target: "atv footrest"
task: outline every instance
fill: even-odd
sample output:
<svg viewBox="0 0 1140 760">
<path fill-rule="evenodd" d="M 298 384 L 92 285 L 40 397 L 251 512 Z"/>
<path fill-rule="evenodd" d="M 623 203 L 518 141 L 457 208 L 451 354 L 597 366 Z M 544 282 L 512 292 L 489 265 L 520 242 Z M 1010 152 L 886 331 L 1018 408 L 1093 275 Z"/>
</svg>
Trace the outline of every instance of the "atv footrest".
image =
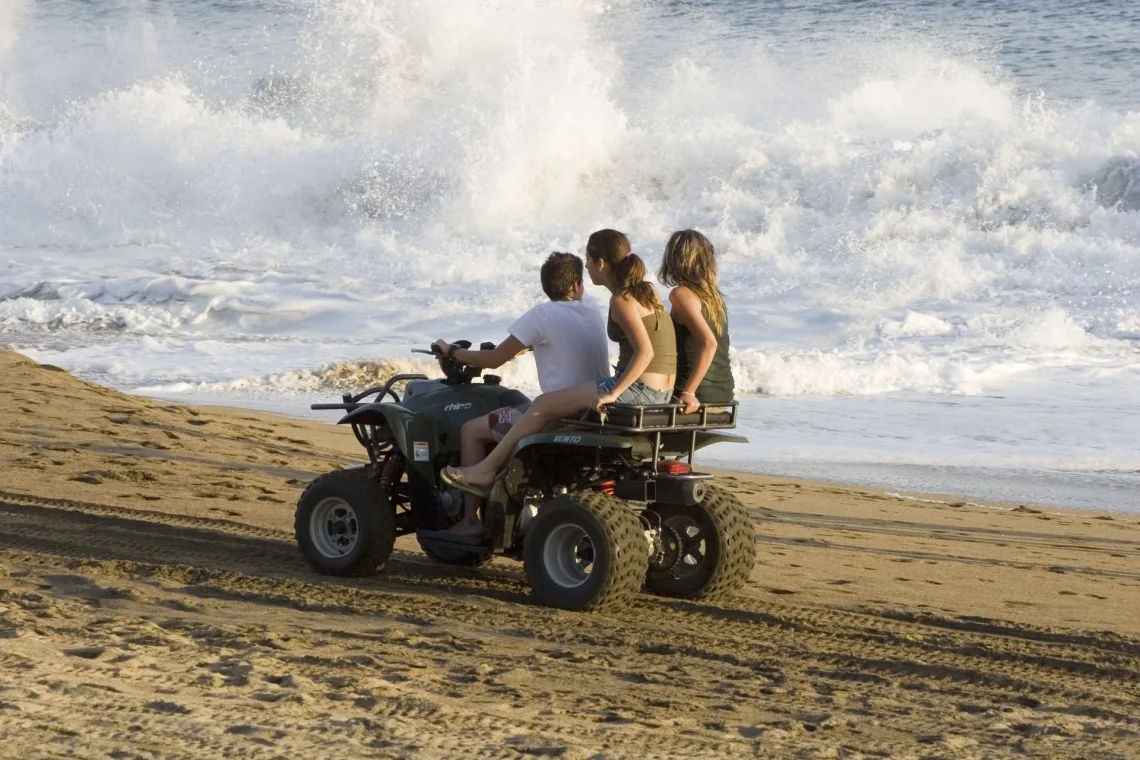
<svg viewBox="0 0 1140 760">
<path fill-rule="evenodd" d="M 470 536 L 458 535 L 447 531 L 429 530 L 416 530 L 417 537 L 422 543 L 430 545 L 437 545 L 441 548 L 456 549 L 461 549 L 472 552 L 481 550 L 488 554 L 492 552 L 490 540 L 483 536 Z"/>
</svg>

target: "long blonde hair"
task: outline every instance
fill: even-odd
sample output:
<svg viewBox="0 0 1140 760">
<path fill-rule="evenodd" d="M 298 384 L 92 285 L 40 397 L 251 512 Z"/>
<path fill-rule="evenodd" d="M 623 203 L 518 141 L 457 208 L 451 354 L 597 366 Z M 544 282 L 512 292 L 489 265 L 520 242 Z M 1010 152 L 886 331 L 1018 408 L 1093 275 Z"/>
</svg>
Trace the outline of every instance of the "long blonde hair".
<svg viewBox="0 0 1140 760">
<path fill-rule="evenodd" d="M 721 336 L 727 326 L 727 313 L 723 296 L 718 287 L 719 274 L 715 258 L 715 249 L 709 240 L 699 232 L 690 229 L 674 232 L 665 247 L 662 264 L 657 277 L 666 287 L 684 286 L 693 291 L 707 311 L 714 333 Z"/>
</svg>

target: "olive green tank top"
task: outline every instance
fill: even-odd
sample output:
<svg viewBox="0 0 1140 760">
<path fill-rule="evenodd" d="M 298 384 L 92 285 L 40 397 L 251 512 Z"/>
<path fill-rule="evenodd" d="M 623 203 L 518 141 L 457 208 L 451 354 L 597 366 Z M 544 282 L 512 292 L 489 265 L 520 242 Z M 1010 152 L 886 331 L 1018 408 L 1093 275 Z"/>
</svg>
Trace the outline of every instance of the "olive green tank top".
<svg viewBox="0 0 1140 760">
<path fill-rule="evenodd" d="M 664 310 L 659 310 L 642 317 L 654 354 L 652 359 L 644 372 L 670 375 L 676 373 L 677 363 L 677 345 L 673 321 Z M 619 324 L 612 318 L 612 309 L 607 321 L 607 336 L 619 345 L 619 358 L 615 370 L 619 378 L 625 371 L 632 359 L 634 351 L 631 342 Z"/>
<path fill-rule="evenodd" d="M 715 402 L 725 402 L 734 400 L 734 383 L 729 358 L 729 338 L 727 324 L 725 329 L 717 338 L 717 347 L 712 361 L 695 394 L 702 403 Z M 677 376 L 675 392 L 678 396 L 684 389 L 698 356 L 699 346 L 686 325 L 674 321 L 677 358 Z M 706 308 L 702 304 L 702 315 L 712 331 L 716 334 Z"/>
</svg>

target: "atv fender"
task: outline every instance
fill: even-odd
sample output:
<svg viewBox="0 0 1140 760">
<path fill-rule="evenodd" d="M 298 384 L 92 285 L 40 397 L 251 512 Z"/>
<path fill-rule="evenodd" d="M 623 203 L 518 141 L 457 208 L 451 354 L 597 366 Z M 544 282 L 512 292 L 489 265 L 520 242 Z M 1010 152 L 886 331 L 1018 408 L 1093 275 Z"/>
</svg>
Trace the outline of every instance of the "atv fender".
<svg viewBox="0 0 1140 760">
<path fill-rule="evenodd" d="M 551 445 L 593 449 L 634 449 L 638 439 L 631 437 L 562 430 L 536 433 L 522 438 L 516 445 L 512 453 L 512 457 L 517 456 L 526 449 L 537 446 Z M 647 441 L 645 448 L 651 452 L 652 446 Z"/>
<path fill-rule="evenodd" d="M 687 432 L 662 434 L 662 455 L 669 455 L 688 454 L 690 446 L 692 433 Z M 708 446 L 719 443 L 747 443 L 748 439 L 744 436 L 728 433 L 712 431 L 697 431 L 695 450 L 699 450 Z"/>
<path fill-rule="evenodd" d="M 396 446 L 405 457 L 411 460 L 411 454 L 407 439 L 409 427 L 415 418 L 415 414 L 394 403 L 372 403 L 356 409 L 339 419 L 338 424 L 386 425 L 391 432 L 392 438 Z"/>
</svg>

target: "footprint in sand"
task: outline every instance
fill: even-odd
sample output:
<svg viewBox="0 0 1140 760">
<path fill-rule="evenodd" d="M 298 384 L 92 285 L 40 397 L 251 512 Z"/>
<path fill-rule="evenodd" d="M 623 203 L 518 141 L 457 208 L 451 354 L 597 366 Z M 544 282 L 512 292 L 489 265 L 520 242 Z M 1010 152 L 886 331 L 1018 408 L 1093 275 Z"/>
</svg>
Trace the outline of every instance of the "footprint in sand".
<svg viewBox="0 0 1140 760">
<path fill-rule="evenodd" d="M 106 650 L 104 647 L 92 646 L 86 646 L 62 650 L 65 655 L 87 659 L 97 659 L 103 655 Z"/>
<path fill-rule="evenodd" d="M 94 485 L 98 485 L 103 482 L 102 477 L 103 473 L 98 471 L 92 471 L 71 477 L 69 480 Z"/>
<path fill-rule="evenodd" d="M 167 714 L 185 714 L 191 711 L 187 708 L 177 703 L 161 700 L 157 700 L 144 704 L 144 709 Z"/>
</svg>

